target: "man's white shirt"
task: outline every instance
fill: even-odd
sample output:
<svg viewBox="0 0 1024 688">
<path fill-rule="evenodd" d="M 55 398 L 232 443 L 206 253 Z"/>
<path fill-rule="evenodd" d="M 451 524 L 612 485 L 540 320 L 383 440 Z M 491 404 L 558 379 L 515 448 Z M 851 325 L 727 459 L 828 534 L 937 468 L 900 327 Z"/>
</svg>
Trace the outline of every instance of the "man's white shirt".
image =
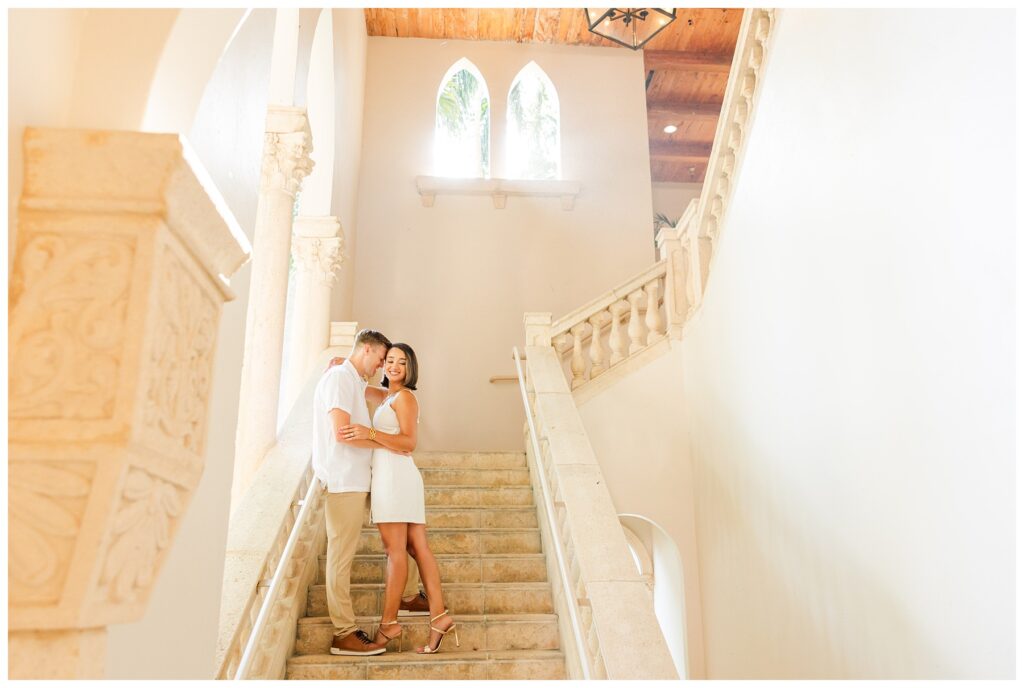
<svg viewBox="0 0 1024 688">
<path fill-rule="evenodd" d="M 343 364 L 330 368 L 317 383 L 314 396 L 314 437 L 312 459 L 314 473 L 319 480 L 327 486 L 328 492 L 369 492 L 372 449 L 355 447 L 336 441 L 330 411 L 335 408 L 349 413 L 352 423 L 370 427 L 371 423 L 365 399 L 365 389 L 367 385 L 350 361 L 346 360 Z"/>
</svg>

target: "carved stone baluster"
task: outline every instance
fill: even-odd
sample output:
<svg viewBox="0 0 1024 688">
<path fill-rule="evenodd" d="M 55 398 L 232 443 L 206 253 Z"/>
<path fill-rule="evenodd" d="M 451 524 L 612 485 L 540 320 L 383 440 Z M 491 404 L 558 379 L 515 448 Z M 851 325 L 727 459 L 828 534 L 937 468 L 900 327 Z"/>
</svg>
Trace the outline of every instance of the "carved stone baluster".
<svg viewBox="0 0 1024 688">
<path fill-rule="evenodd" d="M 570 330 L 573 337 L 573 352 L 571 362 L 572 379 L 571 384 L 571 389 L 575 389 L 582 385 L 586 381 L 584 375 L 586 366 L 582 350 L 582 339 L 588 324 L 584 322 L 573 326 Z"/>
<path fill-rule="evenodd" d="M 627 298 L 630 306 L 629 324 L 627 329 L 630 339 L 630 343 L 628 352 L 631 356 L 644 348 L 641 336 L 643 332 L 639 310 L 639 305 L 644 296 L 642 289 L 638 289 L 630 294 Z"/>
<path fill-rule="evenodd" d="M 623 314 L 629 309 L 629 305 L 624 301 L 621 300 L 614 303 L 608 308 L 611 316 L 611 327 L 609 335 L 609 345 L 611 350 L 610 365 L 613 366 L 625 359 L 624 346 L 621 329 L 621 319 Z"/>
<path fill-rule="evenodd" d="M 591 340 L 589 351 L 591 362 L 590 378 L 592 379 L 604 372 L 608 368 L 605 364 L 605 351 L 600 340 L 601 327 L 607 320 L 607 311 L 601 311 L 588 319 L 592 329 Z"/>
<path fill-rule="evenodd" d="M 662 337 L 663 333 L 663 320 L 658 302 L 659 288 L 660 279 L 656 279 L 646 284 L 644 290 L 647 295 L 647 306 L 645 322 L 648 329 L 647 338 L 646 340 L 648 345 L 652 344 Z"/>
</svg>

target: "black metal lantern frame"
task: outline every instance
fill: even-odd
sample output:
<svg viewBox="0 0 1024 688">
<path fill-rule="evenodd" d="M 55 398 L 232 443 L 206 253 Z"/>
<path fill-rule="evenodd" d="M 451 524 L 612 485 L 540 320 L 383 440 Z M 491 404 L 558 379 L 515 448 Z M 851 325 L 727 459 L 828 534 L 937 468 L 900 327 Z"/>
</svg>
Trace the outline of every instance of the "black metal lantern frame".
<svg viewBox="0 0 1024 688">
<path fill-rule="evenodd" d="M 589 31 L 634 50 L 638 50 L 662 30 L 676 19 L 676 10 L 663 8 L 584 8 Z"/>
</svg>

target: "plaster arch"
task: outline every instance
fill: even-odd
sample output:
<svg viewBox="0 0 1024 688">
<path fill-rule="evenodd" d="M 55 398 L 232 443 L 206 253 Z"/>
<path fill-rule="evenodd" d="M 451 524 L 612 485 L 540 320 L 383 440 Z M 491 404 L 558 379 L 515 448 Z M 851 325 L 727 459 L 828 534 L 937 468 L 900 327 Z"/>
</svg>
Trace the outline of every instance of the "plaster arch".
<svg viewBox="0 0 1024 688">
<path fill-rule="evenodd" d="M 142 131 L 161 132 L 188 132 L 191 128 L 207 85 L 218 63 L 253 10 L 237 8 L 233 9 L 184 9 L 180 10 L 161 53 L 149 89 L 141 125 Z"/>
<path fill-rule="evenodd" d="M 631 546 L 638 543 L 647 548 L 645 552 L 651 563 L 651 579 L 655 613 L 680 677 L 695 678 L 688 673 L 688 619 L 685 596 L 683 560 L 678 547 L 667 531 L 658 523 L 643 515 L 626 513 L 618 516 Z"/>
</svg>

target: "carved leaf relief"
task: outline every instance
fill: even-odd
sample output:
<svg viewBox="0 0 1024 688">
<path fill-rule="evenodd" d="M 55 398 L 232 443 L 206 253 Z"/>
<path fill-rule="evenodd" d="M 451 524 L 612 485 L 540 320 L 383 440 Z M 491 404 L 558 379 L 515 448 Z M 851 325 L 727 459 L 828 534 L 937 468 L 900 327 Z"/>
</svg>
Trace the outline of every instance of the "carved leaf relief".
<svg viewBox="0 0 1024 688">
<path fill-rule="evenodd" d="M 134 601 L 137 591 L 149 589 L 155 579 L 159 555 L 171 542 L 172 523 L 184 512 L 179 488 L 134 467 L 127 476 L 121 503 L 116 514 L 112 531 L 113 539 L 102 570 L 101 586 L 108 586 L 110 600 L 117 602 Z"/>
<path fill-rule="evenodd" d="M 65 577 L 88 498 L 94 465 L 82 462 L 44 462 L 12 461 L 9 465 L 9 569 L 12 603 L 57 601 Z"/>
<path fill-rule="evenodd" d="M 11 418 L 58 419 L 97 419 L 113 417 L 122 351 L 135 246 L 131 239 L 113 236 L 74 237 L 45 234 L 34 237 L 20 254 L 12 285 L 12 310 L 10 320 L 10 351 L 9 414 Z"/>
<path fill-rule="evenodd" d="M 146 423 L 194 454 L 202 455 L 208 402 L 211 387 L 212 369 L 218 314 L 218 308 L 177 258 L 168 251 L 160 275 L 159 311 L 149 364 L 151 371 L 146 398 Z"/>
</svg>

